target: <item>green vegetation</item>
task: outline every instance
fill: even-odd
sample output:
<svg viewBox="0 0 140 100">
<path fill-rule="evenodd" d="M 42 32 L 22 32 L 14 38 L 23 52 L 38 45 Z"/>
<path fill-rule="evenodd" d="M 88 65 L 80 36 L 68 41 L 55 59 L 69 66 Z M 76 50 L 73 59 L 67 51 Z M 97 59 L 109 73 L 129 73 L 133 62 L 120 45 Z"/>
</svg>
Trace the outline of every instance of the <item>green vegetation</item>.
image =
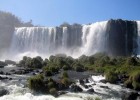
<svg viewBox="0 0 140 100">
<path fill-rule="evenodd" d="M 97 97 L 94 99 L 95 98 L 88 96 L 90 97 L 88 97 L 83 100 L 102 100 L 98 97 Z"/>
<path fill-rule="evenodd" d="M 55 95 L 57 94 L 57 92 L 56 88 L 51 88 L 49 91 L 50 94 Z"/>
<path fill-rule="evenodd" d="M 70 84 L 72 84 L 71 80 L 70 80 L 68 75 L 67 72 L 63 72 L 61 79 L 58 81 L 54 80 L 51 78 L 50 77 L 46 78 L 46 76 L 42 74 L 37 75 L 28 79 L 28 87 L 35 93 L 42 93 L 44 94 L 49 93 L 53 95 L 57 96 L 57 90 L 59 90 L 68 89 Z"/>
<path fill-rule="evenodd" d="M 116 83 L 118 79 L 118 75 L 113 71 L 108 71 L 105 73 L 105 77 L 108 82 L 112 83 Z"/>
<path fill-rule="evenodd" d="M 66 87 L 67 87 L 72 83 L 71 80 L 70 80 L 68 75 L 67 72 L 63 72 L 62 77 L 61 83 Z"/>
<path fill-rule="evenodd" d="M 41 93 L 45 91 L 44 88 L 44 82 L 43 81 L 44 77 L 42 75 L 39 75 L 29 78 L 28 83 L 29 83 L 28 86 L 31 90 L 36 92 L 37 91 L 39 93 Z"/>
<path fill-rule="evenodd" d="M 126 81 L 125 82 L 126 87 L 135 89 L 136 90 L 140 90 L 140 71 L 134 71 L 134 72 L 130 74 L 129 79 Z"/>
<path fill-rule="evenodd" d="M 70 83 L 71 85 L 71 80 L 70 80 L 68 75 L 66 71 L 69 70 L 74 70 L 79 72 L 88 71 L 92 71 L 93 73 L 97 73 L 104 74 L 106 79 L 108 82 L 116 84 L 119 81 L 125 84 L 125 86 L 133 89 L 140 90 L 140 59 L 136 57 L 110 57 L 108 56 L 104 53 L 98 53 L 96 54 L 91 56 L 87 56 L 83 55 L 80 57 L 76 59 L 73 58 L 68 56 L 68 58 L 66 55 L 62 54 L 52 56 L 51 55 L 49 59 L 42 60 L 42 58 L 40 57 L 31 58 L 29 57 L 23 57 L 23 59 L 19 62 L 19 66 L 23 66 L 27 68 L 33 68 L 38 69 L 42 68 L 43 70 L 43 76 L 49 78 L 47 77 L 51 77 L 63 71 L 60 82 L 58 82 L 62 84 L 61 85 L 67 88 Z M 43 82 L 42 81 L 41 79 L 38 80 L 36 78 L 31 78 L 29 82 L 30 84 L 34 81 L 37 81 L 35 85 L 35 87 L 39 88 L 39 85 L 36 84 Z M 50 87 L 52 87 L 48 89 L 55 88 L 59 88 L 54 85 L 56 84 L 48 83 L 50 84 L 46 83 L 49 85 L 45 85 Z M 32 89 L 34 86 L 34 85 L 29 87 Z M 37 80 L 33 80 L 35 79 Z M 54 83 L 56 83 L 55 81 Z M 49 87 L 45 87 L 47 88 Z"/>
</svg>

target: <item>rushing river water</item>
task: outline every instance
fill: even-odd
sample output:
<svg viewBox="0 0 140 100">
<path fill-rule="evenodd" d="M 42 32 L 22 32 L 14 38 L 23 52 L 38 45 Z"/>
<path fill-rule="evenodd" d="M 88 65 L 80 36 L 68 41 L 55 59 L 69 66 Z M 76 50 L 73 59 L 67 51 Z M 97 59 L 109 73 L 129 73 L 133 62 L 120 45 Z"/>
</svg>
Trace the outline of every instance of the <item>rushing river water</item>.
<svg viewBox="0 0 140 100">
<path fill-rule="evenodd" d="M 132 91 L 132 90 L 125 88 L 120 85 L 116 85 L 108 83 L 105 84 L 99 81 L 105 79 L 105 77 L 101 75 L 95 76 L 93 75 L 88 78 L 89 82 L 84 85 L 86 85 L 90 87 L 87 89 L 82 86 L 77 80 L 77 82 L 76 84 L 83 89 L 83 92 L 81 93 L 75 93 L 69 92 L 66 94 L 62 95 L 58 97 L 54 97 L 50 95 L 33 95 L 30 90 L 26 87 L 27 79 L 32 74 L 24 75 L 17 75 L 11 74 L 13 75 L 0 75 L 2 77 L 10 77 L 13 79 L 11 80 L 1 80 L 0 83 L 0 88 L 3 88 L 9 91 L 9 94 L 5 95 L 1 97 L 0 96 L 0 100 L 89 100 L 89 98 L 93 98 L 93 100 L 97 97 L 101 98 L 101 100 L 121 100 L 121 98 L 122 94 L 128 92 Z M 11 69 L 16 69 L 16 67 L 14 66 L 6 66 L 5 68 L 1 68 L 0 70 L 7 71 Z M 91 88 L 93 88 L 95 92 L 93 93 L 88 94 L 86 91 Z"/>
</svg>

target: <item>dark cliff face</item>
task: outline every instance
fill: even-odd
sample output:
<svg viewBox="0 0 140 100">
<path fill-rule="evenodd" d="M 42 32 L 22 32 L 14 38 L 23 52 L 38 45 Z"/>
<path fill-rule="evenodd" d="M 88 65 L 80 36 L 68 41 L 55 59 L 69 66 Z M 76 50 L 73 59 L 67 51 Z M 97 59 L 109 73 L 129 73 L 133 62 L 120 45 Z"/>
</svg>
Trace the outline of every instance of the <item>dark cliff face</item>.
<svg viewBox="0 0 140 100">
<path fill-rule="evenodd" d="M 130 21 L 118 19 L 119 20 L 112 20 L 112 19 L 108 21 L 106 31 L 106 35 L 108 36 L 107 43 L 108 47 L 107 45 L 108 50 L 107 51 L 110 55 L 115 56 L 129 56 L 135 53 L 135 51 L 137 47 L 137 23 L 134 21 Z"/>
<path fill-rule="evenodd" d="M 79 47 L 82 45 L 82 39 L 81 41 L 82 33 L 82 26 L 79 24 L 72 24 L 74 25 L 69 25 L 65 26 L 55 27 L 56 29 L 57 30 L 53 29 L 52 32 L 50 42 L 53 43 L 51 42 L 55 41 L 55 45 L 54 43 L 53 47 L 54 45 L 53 49 L 59 48 L 60 46 L 65 45 L 63 44 L 64 42 L 63 37 L 66 37 L 65 43 L 66 48 L 72 49 L 70 48 L 75 49 L 71 47 L 76 47 L 74 48 Z M 64 28 L 66 28 L 66 32 L 62 32 L 64 31 Z M 54 36 L 55 35 L 57 36 Z"/>
<path fill-rule="evenodd" d="M 69 48 L 71 48 L 73 45 L 74 43 L 75 47 L 80 46 L 81 46 L 82 40 L 81 42 L 82 32 L 82 26 L 78 24 L 73 24 L 75 25 L 72 25 L 66 28 L 69 30 L 67 30 L 68 34 L 68 38 L 67 43 Z"/>
</svg>

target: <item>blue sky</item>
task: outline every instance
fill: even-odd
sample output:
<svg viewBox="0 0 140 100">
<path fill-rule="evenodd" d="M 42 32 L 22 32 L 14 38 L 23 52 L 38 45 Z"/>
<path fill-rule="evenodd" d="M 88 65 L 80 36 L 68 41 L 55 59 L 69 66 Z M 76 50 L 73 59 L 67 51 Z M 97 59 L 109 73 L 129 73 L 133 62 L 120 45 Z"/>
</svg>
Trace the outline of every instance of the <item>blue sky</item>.
<svg viewBox="0 0 140 100">
<path fill-rule="evenodd" d="M 140 0 L 1 0 L 0 3 L 0 10 L 5 11 L 11 12 L 22 19 L 24 21 L 28 21 L 31 19 L 32 19 L 34 24 L 38 25 L 49 26 L 57 26 L 63 23 L 63 22 L 67 22 L 71 24 L 74 23 L 76 23 L 85 24 L 94 22 L 99 21 L 107 20 L 112 18 L 115 19 L 119 18 L 131 20 L 140 20 Z"/>
</svg>

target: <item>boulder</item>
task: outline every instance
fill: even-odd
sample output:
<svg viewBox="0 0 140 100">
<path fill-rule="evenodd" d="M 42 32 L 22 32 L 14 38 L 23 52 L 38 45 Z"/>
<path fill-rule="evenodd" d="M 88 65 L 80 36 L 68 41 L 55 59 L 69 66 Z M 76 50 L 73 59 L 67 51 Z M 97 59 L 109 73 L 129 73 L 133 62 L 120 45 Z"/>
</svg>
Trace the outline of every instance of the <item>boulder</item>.
<svg viewBox="0 0 140 100">
<path fill-rule="evenodd" d="M 3 75 L 4 75 L 4 72 L 2 71 L 0 71 L 0 74 Z"/>
<path fill-rule="evenodd" d="M 81 78 L 79 81 L 80 84 L 84 84 L 84 82 Z"/>
<path fill-rule="evenodd" d="M 87 90 L 88 86 L 87 85 L 83 85 L 85 89 L 86 88 Z"/>
<path fill-rule="evenodd" d="M 109 89 L 109 87 L 107 86 L 99 86 L 102 88 Z"/>
<path fill-rule="evenodd" d="M 12 75 L 10 73 L 6 72 L 5 75 Z"/>
<path fill-rule="evenodd" d="M 8 77 L 1 77 L 0 75 L 0 80 L 8 79 Z"/>
<path fill-rule="evenodd" d="M 84 90 L 78 86 L 79 85 L 73 84 L 70 86 L 70 91 L 73 92 L 82 92 Z"/>
<path fill-rule="evenodd" d="M 89 80 L 87 79 L 84 80 L 86 81 L 84 82 L 89 83 Z"/>
<path fill-rule="evenodd" d="M 12 80 L 12 78 L 9 78 L 9 80 Z"/>
<path fill-rule="evenodd" d="M 0 97 L 5 95 L 9 93 L 8 90 L 4 89 L 0 89 Z"/>
<path fill-rule="evenodd" d="M 99 81 L 103 83 L 105 84 L 108 82 L 104 79 Z"/>
<path fill-rule="evenodd" d="M 94 91 L 94 89 L 92 88 L 86 91 L 89 93 L 93 93 Z"/>
</svg>

